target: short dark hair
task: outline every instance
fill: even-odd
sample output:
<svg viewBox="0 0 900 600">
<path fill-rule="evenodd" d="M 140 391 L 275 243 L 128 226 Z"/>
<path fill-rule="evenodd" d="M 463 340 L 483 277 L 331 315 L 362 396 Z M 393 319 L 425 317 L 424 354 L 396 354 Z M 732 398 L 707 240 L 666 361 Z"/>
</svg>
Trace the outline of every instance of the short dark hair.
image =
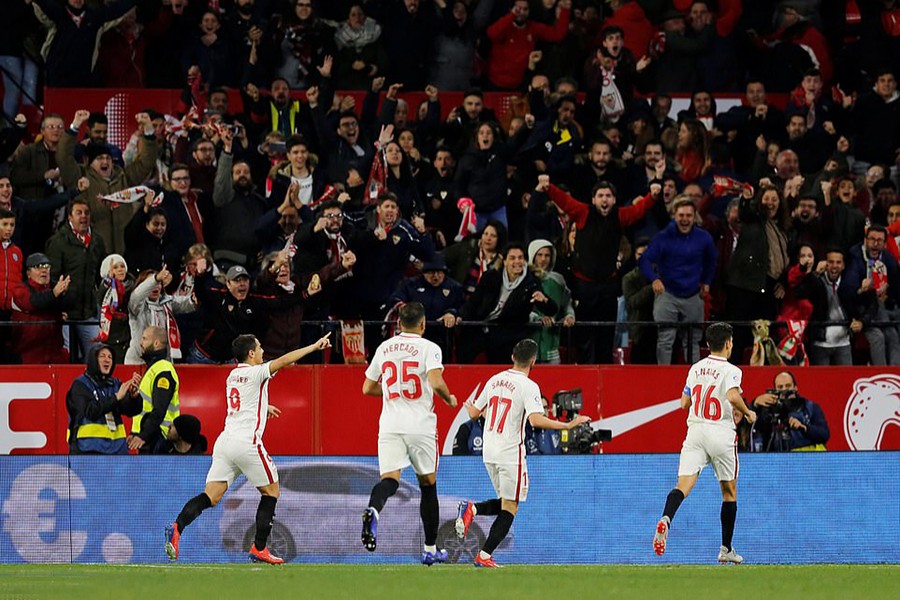
<svg viewBox="0 0 900 600">
<path fill-rule="evenodd" d="M 148 222 L 156 216 L 162 216 L 168 223 L 168 216 L 165 210 L 160 206 L 150 208 L 146 215 L 146 222 Z"/>
<path fill-rule="evenodd" d="M 309 145 L 303 136 L 295 134 L 289 137 L 285 142 L 285 147 L 287 152 L 290 152 L 294 146 L 301 145 L 309 149 Z"/>
<path fill-rule="evenodd" d="M 402 328 L 410 329 L 416 328 L 425 318 L 425 310 L 423 305 L 418 302 L 411 302 L 403 305 L 399 310 L 399 322 Z"/>
<path fill-rule="evenodd" d="M 250 351 L 255 350 L 257 342 L 257 338 L 252 334 L 242 334 L 235 338 L 232 343 L 232 353 L 234 358 L 240 362 L 244 362 L 248 357 Z"/>
<path fill-rule="evenodd" d="M 399 200 L 396 194 L 388 191 L 383 191 L 379 193 L 377 200 L 377 206 L 380 206 L 384 203 L 389 201 L 393 202 L 399 206 Z"/>
<path fill-rule="evenodd" d="M 201 144 L 205 144 L 207 143 L 212 145 L 215 150 L 215 144 L 209 139 L 205 137 L 200 137 L 191 144 L 191 153 L 195 152 Z"/>
<path fill-rule="evenodd" d="M 618 26 L 612 25 L 606 27 L 601 30 L 600 35 L 601 40 L 605 40 L 607 37 L 618 34 L 624 36 L 625 34 L 623 29 Z"/>
<path fill-rule="evenodd" d="M 323 202 L 319 207 L 316 214 L 320 217 L 324 214 L 326 210 L 331 209 L 337 208 L 343 210 L 342 203 L 335 199 L 331 199 Z"/>
<path fill-rule="evenodd" d="M 513 250 L 520 250 L 523 254 L 523 255 L 527 256 L 527 252 L 524 244 L 517 242 L 511 242 L 506 245 L 503 251 L 504 258 L 508 257 L 509 252 Z"/>
<path fill-rule="evenodd" d="M 358 124 L 359 120 L 359 116 L 352 110 L 346 110 L 339 113 L 338 123 L 345 118 L 353 118 Z"/>
<path fill-rule="evenodd" d="M 15 213 L 11 211 L 6 209 L 0 208 L 0 220 L 4 219 L 15 218 Z"/>
<path fill-rule="evenodd" d="M 600 189 L 609 189 L 612 193 L 614 197 L 618 194 L 615 186 L 612 182 L 601 180 L 595 184 L 592 190 L 591 195 L 592 199 Z"/>
<path fill-rule="evenodd" d="M 867 230 L 867 234 L 871 232 L 876 232 L 883 233 L 887 238 L 888 233 L 886 227 L 878 223 L 874 223 L 869 226 Z"/>
<path fill-rule="evenodd" d="M 516 366 L 527 366 L 537 357 L 538 351 L 538 346 L 536 342 L 529 338 L 525 338 L 516 343 L 513 349 L 512 354 L 513 361 Z"/>
<path fill-rule="evenodd" d="M 824 250 L 824 255 L 827 259 L 827 255 L 830 254 L 836 253 L 841 255 L 842 259 L 846 260 L 846 253 L 842 247 L 836 246 L 829 246 Z"/>
<path fill-rule="evenodd" d="M 707 343 L 711 352 L 722 352 L 727 341 L 733 338 L 733 328 L 729 323 L 723 322 L 717 322 L 708 326 L 706 330 L 706 335 Z"/>
<path fill-rule="evenodd" d="M 87 123 L 89 129 L 98 124 L 108 125 L 108 118 L 106 114 L 102 112 L 91 112 L 88 118 Z"/>
<path fill-rule="evenodd" d="M 87 200 L 79 196 L 72 199 L 68 201 L 66 209 L 66 215 L 71 216 L 75 205 L 84 205 L 90 207 L 90 206 Z"/>
</svg>

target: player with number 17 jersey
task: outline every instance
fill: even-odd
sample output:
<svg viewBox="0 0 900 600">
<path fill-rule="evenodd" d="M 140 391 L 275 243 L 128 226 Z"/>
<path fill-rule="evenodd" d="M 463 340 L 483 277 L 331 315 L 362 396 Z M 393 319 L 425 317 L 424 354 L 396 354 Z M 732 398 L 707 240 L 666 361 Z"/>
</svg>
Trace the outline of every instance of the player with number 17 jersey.
<svg viewBox="0 0 900 600">
<path fill-rule="evenodd" d="M 688 412 L 687 423 L 689 427 L 696 424 L 715 424 L 732 430 L 736 428 L 732 405 L 727 399 L 727 392 L 734 387 L 741 394 L 742 370 L 722 357 L 710 355 L 691 366 L 683 392 L 685 396 L 691 397 L 691 406 Z"/>
<path fill-rule="evenodd" d="M 485 423 L 483 437 L 483 463 L 494 464 L 521 465 L 524 483 L 516 500 L 523 499 L 527 491 L 527 478 L 525 464 L 525 451 L 524 440 L 526 419 L 532 414 L 543 414 L 543 408 L 539 386 L 524 373 L 510 369 L 490 377 L 474 404 L 475 408 L 484 411 Z"/>
<path fill-rule="evenodd" d="M 382 391 L 382 408 L 379 424 L 379 434 L 436 434 L 437 417 L 433 410 L 433 391 L 426 374 L 433 369 L 443 369 L 441 349 L 437 344 L 418 335 L 404 332 L 382 343 L 375 352 L 366 372 L 366 378 L 375 381 L 380 380 Z"/>
</svg>

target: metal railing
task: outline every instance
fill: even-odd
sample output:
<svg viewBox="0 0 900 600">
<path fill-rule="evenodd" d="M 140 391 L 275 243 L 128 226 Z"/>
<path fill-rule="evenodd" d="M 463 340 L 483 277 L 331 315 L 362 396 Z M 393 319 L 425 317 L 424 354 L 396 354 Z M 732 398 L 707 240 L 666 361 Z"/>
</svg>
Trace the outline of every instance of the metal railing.
<svg viewBox="0 0 900 600">
<path fill-rule="evenodd" d="M 550 326 L 560 331 L 560 349 L 562 364 L 578 364 L 578 348 L 587 344 L 603 328 L 614 328 L 613 336 L 626 336 L 631 328 L 675 328 L 677 337 L 675 348 L 679 347 L 678 340 L 684 341 L 689 349 L 693 346 L 697 329 L 705 329 L 712 321 L 691 322 L 677 321 L 662 322 L 652 321 L 576 321 L 571 327 L 565 327 L 560 324 Z M 453 327 L 445 327 L 442 321 L 427 321 L 426 336 L 445 348 L 445 362 L 452 364 L 461 340 L 468 335 L 489 336 L 492 329 L 511 326 L 490 321 L 484 322 L 461 322 Z M 365 327 L 366 346 L 372 350 L 384 338 L 384 333 L 398 328 L 395 321 L 361 321 Z M 328 332 L 336 332 L 336 337 L 331 340 L 336 343 L 340 334 L 340 320 L 306 321 L 303 325 L 307 331 L 316 332 L 320 336 Z M 58 321 L 0 321 L 0 335 L 5 328 L 60 324 Z M 550 329 L 538 323 L 528 323 L 520 326 L 521 338 L 530 337 L 543 329 Z M 770 321 L 770 336 L 777 342 L 780 338 L 779 329 L 788 325 L 783 321 Z M 65 329 L 80 325 L 95 326 L 100 323 L 96 320 L 66 321 L 60 323 Z M 848 326 L 850 321 L 809 322 L 811 327 Z M 892 321 L 866 322 L 865 328 L 898 327 L 899 323 Z M 728 321 L 737 330 L 744 327 L 744 336 L 748 336 L 746 329 L 752 328 L 754 321 Z M 70 354 L 70 363 L 83 363 L 75 343 Z M 70 329 L 69 340 L 76 339 Z M 752 333 L 748 334 L 752 344 Z"/>
</svg>

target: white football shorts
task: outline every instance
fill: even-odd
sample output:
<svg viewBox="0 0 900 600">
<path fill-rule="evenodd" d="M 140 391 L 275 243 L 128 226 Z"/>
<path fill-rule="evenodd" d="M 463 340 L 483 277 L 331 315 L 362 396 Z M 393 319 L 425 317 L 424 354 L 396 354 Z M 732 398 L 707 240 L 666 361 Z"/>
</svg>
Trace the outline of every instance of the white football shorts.
<svg viewBox="0 0 900 600">
<path fill-rule="evenodd" d="M 681 450 L 678 473 L 679 476 L 689 476 L 698 474 L 710 463 L 718 481 L 729 481 L 736 480 L 738 476 L 739 464 L 737 453 L 737 437 L 735 431 L 716 425 L 695 424 L 690 426 Z"/>
<path fill-rule="evenodd" d="M 251 443 L 244 440 L 234 440 L 224 433 L 217 440 L 214 447 L 212 463 L 206 479 L 207 483 L 224 481 L 230 486 L 239 474 L 244 474 L 251 485 L 257 488 L 278 482 L 278 473 L 275 465 L 261 442 L 256 444 Z"/>
<path fill-rule="evenodd" d="M 511 464 L 485 463 L 485 466 L 497 495 L 501 499 L 522 502 L 526 501 L 529 483 L 526 462 L 524 458 L 517 464 Z"/>
<path fill-rule="evenodd" d="M 411 465 L 417 475 L 425 475 L 436 473 L 438 464 L 438 458 L 437 437 L 436 433 L 425 434 L 380 433 L 378 439 L 378 451 L 379 469 L 381 474 L 404 469 Z"/>
</svg>

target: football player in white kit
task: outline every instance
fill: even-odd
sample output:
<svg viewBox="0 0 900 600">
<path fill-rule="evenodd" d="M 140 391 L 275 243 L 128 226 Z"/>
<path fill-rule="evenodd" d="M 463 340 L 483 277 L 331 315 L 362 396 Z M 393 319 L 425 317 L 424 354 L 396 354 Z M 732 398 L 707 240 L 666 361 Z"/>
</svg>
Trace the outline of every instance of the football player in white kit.
<svg viewBox="0 0 900 600">
<path fill-rule="evenodd" d="M 539 386 L 528 377 L 537 357 L 539 347 L 532 339 L 523 339 L 514 346 L 512 357 L 513 367 L 491 377 L 474 402 L 465 405 L 471 418 L 476 419 L 484 415 L 483 460 L 498 498 L 478 503 L 460 502 L 456 528 L 459 537 L 464 538 L 475 515 L 497 515 L 482 549 L 474 562 L 475 567 L 498 568 L 491 555 L 509 532 L 518 508 L 518 504 L 526 500 L 529 485 L 524 441 L 526 420 L 535 428 L 562 430 L 569 429 L 591 420 L 588 416 L 581 415 L 567 423 L 552 420 L 544 416 Z"/>
<path fill-rule="evenodd" d="M 247 334 L 236 337 L 232 344 L 232 352 L 239 364 L 230 373 L 226 381 L 226 415 L 224 429 L 215 443 L 211 467 L 208 473 L 204 492 L 188 501 L 174 522 L 166 527 L 166 552 L 170 560 L 177 560 L 180 538 L 185 528 L 206 509 L 216 505 L 237 476 L 244 473 L 248 482 L 259 490 L 261 497 L 256 516 L 256 531 L 254 543 L 249 551 L 250 561 L 280 564 L 285 561 L 271 553 L 266 544 L 272 525 L 279 492 L 278 473 L 263 444 L 262 438 L 268 418 L 277 418 L 282 411 L 268 402 L 268 382 L 279 370 L 296 362 L 307 355 L 330 346 L 328 334 L 312 345 L 295 350 L 269 362 L 263 363 L 263 350 L 255 336 Z"/>
<path fill-rule="evenodd" d="M 378 519 L 387 499 L 397 491 L 402 470 L 411 464 L 417 476 L 421 492 L 420 510 L 425 538 L 421 562 L 426 565 L 445 562 L 448 556 L 446 550 L 436 548 L 439 519 L 439 505 L 436 487 L 436 473 L 438 461 L 437 432 L 437 417 L 433 410 L 433 395 L 437 394 L 451 407 L 457 406 L 457 399 L 449 390 L 443 378 L 442 351 L 438 345 L 421 337 L 425 329 L 425 311 L 422 303 L 412 302 L 402 306 L 399 311 L 400 333 L 379 345 L 365 373 L 363 394 L 382 397 L 383 404 L 379 423 L 378 456 L 381 479 L 372 489 L 368 506 L 363 512 L 362 543 L 369 552 L 376 549 Z"/>
<path fill-rule="evenodd" d="M 657 556 L 665 552 L 668 533 L 673 518 L 681 503 L 690 492 L 703 468 L 710 464 L 720 485 L 723 499 L 721 510 L 722 542 L 718 556 L 718 562 L 740 564 L 744 559 L 733 550 L 732 541 L 737 510 L 736 495 L 736 483 L 739 467 L 738 462 L 736 424 L 742 415 L 751 425 L 756 419 L 756 413 L 748 408 L 741 396 L 742 371 L 728 362 L 733 346 L 731 324 L 719 322 L 710 325 L 705 332 L 711 355 L 691 366 L 681 398 L 681 408 L 689 411 L 687 421 L 688 429 L 680 457 L 677 486 L 668 494 L 663 515 L 657 524 L 653 544 Z"/>
</svg>

